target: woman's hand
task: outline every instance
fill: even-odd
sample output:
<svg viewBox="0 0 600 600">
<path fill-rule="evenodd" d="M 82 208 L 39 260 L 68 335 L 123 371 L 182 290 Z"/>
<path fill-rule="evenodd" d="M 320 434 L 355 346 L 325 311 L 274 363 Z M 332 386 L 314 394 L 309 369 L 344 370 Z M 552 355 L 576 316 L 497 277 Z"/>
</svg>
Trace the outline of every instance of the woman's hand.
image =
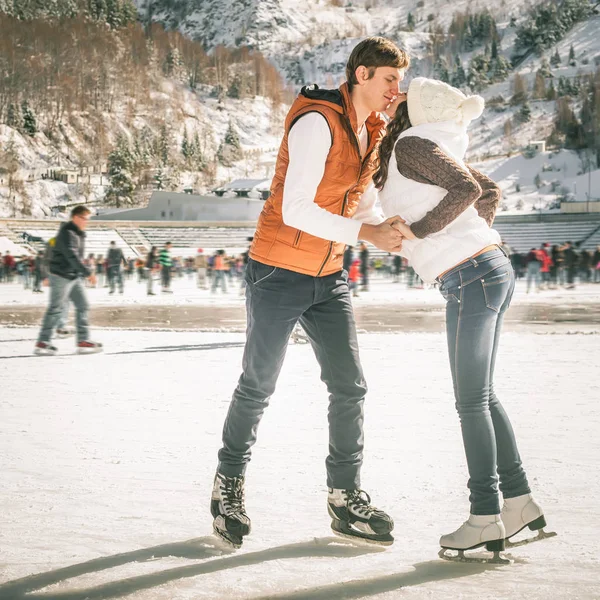
<svg viewBox="0 0 600 600">
<path fill-rule="evenodd" d="M 397 218 L 390 224 L 400 233 L 401 233 L 404 238 L 408 240 L 413 240 L 417 239 L 413 232 L 403 219 Z"/>
</svg>

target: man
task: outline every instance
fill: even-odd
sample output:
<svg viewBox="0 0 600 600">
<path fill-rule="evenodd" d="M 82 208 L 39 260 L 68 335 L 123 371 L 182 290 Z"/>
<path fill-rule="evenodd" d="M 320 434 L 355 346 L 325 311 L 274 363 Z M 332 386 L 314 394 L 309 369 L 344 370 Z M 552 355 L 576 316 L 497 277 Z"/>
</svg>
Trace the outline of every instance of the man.
<svg viewBox="0 0 600 600">
<path fill-rule="evenodd" d="M 109 294 L 114 294 L 115 290 L 115 280 L 118 284 L 119 288 L 119 293 L 123 295 L 124 289 L 123 278 L 121 269 L 121 265 L 127 267 L 127 263 L 121 249 L 117 247 L 115 241 L 111 241 L 106 260 L 109 282 L 109 287 L 110 289 Z"/>
<path fill-rule="evenodd" d="M 33 353 L 40 355 L 55 355 L 58 350 L 51 343 L 52 335 L 60 320 L 66 304 L 70 301 L 76 306 L 77 352 L 82 353 L 94 353 L 102 351 L 102 344 L 90 341 L 88 319 L 89 305 L 86 296 L 84 280 L 91 274 L 83 262 L 85 254 L 85 232 L 90 216 L 90 210 L 84 206 L 76 206 L 71 213 L 71 221 L 62 224 L 56 237 L 49 266 L 50 292 L 49 305 L 43 320 L 42 327 Z"/>
<path fill-rule="evenodd" d="M 170 254 L 171 242 L 167 242 L 164 247 L 160 252 L 158 261 L 161 266 L 161 271 L 162 293 L 171 293 L 170 286 L 171 280 L 171 276 L 172 260 Z"/>
<path fill-rule="evenodd" d="M 376 192 L 371 180 L 378 163 L 378 146 L 385 132 L 385 123 L 376 112 L 384 111 L 399 94 L 399 84 L 409 63 L 407 55 L 385 38 L 368 38 L 353 50 L 346 67 L 347 81 L 337 90 L 303 89 L 288 113 L 270 195 L 259 218 L 246 273 L 248 326 L 242 373 L 232 399 L 223 432 L 223 442 L 211 500 L 215 533 L 238 548 L 251 528 L 244 504 L 244 475 L 259 423 L 275 387 L 291 333 L 299 320 L 312 344 L 330 395 L 329 415 L 330 433 L 329 455 L 327 461 L 328 508 L 334 532 L 386 544 L 392 543 L 393 519 L 370 504 L 369 496 L 359 488 L 363 448 L 363 402 L 367 391 L 358 354 L 356 330 L 346 272 L 341 269 L 345 245 L 356 245 L 359 237 L 387 251 L 399 251 L 403 237 L 375 210 Z"/>
<path fill-rule="evenodd" d="M 197 255 L 195 258 L 195 266 L 197 277 L 197 287 L 203 289 L 208 289 L 207 280 L 207 268 L 208 266 L 207 259 L 202 248 L 198 248 Z"/>
</svg>

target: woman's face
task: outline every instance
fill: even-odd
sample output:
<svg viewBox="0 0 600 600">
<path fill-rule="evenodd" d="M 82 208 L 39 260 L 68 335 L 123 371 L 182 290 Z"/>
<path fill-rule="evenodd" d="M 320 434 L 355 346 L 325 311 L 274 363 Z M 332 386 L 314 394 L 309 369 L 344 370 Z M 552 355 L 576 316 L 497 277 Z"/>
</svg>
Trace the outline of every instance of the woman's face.
<svg viewBox="0 0 600 600">
<path fill-rule="evenodd" d="M 400 92 L 396 99 L 389 105 L 385 111 L 385 113 L 388 117 L 393 118 L 399 106 L 407 100 L 407 92 Z"/>
</svg>

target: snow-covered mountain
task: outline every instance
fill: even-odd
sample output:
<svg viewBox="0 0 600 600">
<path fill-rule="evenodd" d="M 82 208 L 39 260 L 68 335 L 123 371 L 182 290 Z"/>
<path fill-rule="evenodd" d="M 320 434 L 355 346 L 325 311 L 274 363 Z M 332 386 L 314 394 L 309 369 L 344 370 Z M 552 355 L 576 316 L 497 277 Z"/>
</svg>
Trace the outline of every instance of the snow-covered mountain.
<svg viewBox="0 0 600 600">
<path fill-rule="evenodd" d="M 516 50 L 517 27 L 528 19 L 527 10 L 542 3 L 535 1 L 525 4 L 517 0 L 504 0 L 496 6 L 478 0 L 405 0 L 189 0 L 135 0 L 142 22 L 156 21 L 202 43 L 208 51 L 220 45 L 231 47 L 247 46 L 259 51 L 274 63 L 293 91 L 303 84 L 314 82 L 326 87 L 336 86 L 343 80 L 346 59 L 358 41 L 368 35 L 386 35 L 410 53 L 412 62 L 405 82 L 418 75 L 437 76 L 431 48 L 457 16 L 489 10 L 495 19 L 499 43 L 498 53 L 510 61 Z M 600 171 L 595 170 L 589 178 L 585 172 L 589 155 L 582 157 L 573 150 L 542 154 L 532 160 L 519 154 L 532 140 L 546 140 L 553 130 L 556 111 L 556 100 L 530 99 L 531 119 L 521 122 L 516 117 L 522 106 L 510 104 L 515 73 L 521 75 L 531 95 L 538 70 L 557 52 L 562 62 L 551 66 L 552 82 L 594 73 L 600 63 L 600 16 L 594 14 L 567 31 L 562 38 L 539 54 L 527 53 L 506 79 L 485 87 L 480 92 L 489 104 L 483 117 L 472 125 L 469 159 L 485 172 L 495 177 L 505 191 L 503 210 L 518 211 L 552 207 L 559 196 L 571 195 L 581 200 L 598 194 L 593 184 L 600 180 Z M 251 157 L 228 168 L 220 166 L 216 178 L 219 182 L 240 176 L 270 176 L 287 104 L 275 106 L 272 102 L 258 98 L 251 100 L 222 99 L 219 107 L 210 90 L 189 91 L 185 85 L 166 81 L 162 87 L 172 87 L 171 93 L 157 89 L 161 110 L 182 115 L 174 138 L 180 141 L 185 126 L 192 129 L 210 125 L 215 147 L 223 137 L 229 119 L 239 126 L 242 146 Z M 0 126 L 0 142 L 16 139 L 24 172 L 49 165 L 52 152 L 56 153 L 56 143 L 39 137 L 32 139 Z M 64 184 L 38 180 L 32 184 L 36 200 L 45 196 L 44 213 L 62 197 L 76 198 L 78 192 Z M 483 44 L 476 44 L 471 50 L 458 52 L 460 61 L 466 70 L 472 58 L 485 52 Z M 179 187 L 199 187 L 197 175 L 183 173 Z M 119 131 L 118 116 L 108 117 L 113 141 Z M 145 116 L 139 115 L 135 127 L 143 127 Z M 0 202 L 0 214 L 9 215 L 9 209 Z M 582 104 L 575 98 L 573 108 L 577 115 Z M 567 59 L 572 47 L 575 59 Z M 60 155 L 69 155 L 65 146 Z"/>
</svg>

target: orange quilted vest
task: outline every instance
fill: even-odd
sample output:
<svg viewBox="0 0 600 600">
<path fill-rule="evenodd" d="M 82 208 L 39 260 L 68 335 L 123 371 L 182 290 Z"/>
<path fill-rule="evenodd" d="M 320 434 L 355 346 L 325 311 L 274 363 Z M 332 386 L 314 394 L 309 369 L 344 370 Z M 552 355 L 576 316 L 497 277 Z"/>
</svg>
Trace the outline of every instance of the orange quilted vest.
<svg viewBox="0 0 600 600">
<path fill-rule="evenodd" d="M 385 133 L 385 121 L 373 112 L 366 121 L 369 143 L 363 160 L 360 156 L 356 114 L 351 102 L 347 82 L 337 90 L 322 90 L 316 88 L 303 88 L 286 117 L 284 135 L 278 155 L 275 172 L 271 187 L 271 195 L 266 202 L 259 218 L 255 235 L 250 251 L 250 257 L 265 264 L 313 276 L 325 276 L 341 270 L 345 247 L 344 243 L 328 241 L 286 225 L 282 217 L 283 190 L 289 160 L 288 147 L 288 136 L 292 126 L 298 118 L 309 112 L 318 112 L 327 120 L 332 136 L 332 144 L 327 158 L 324 175 L 317 190 L 315 201 L 320 207 L 332 213 L 350 218 L 355 214 L 362 194 L 370 182 L 377 167 L 379 145 Z"/>
</svg>

